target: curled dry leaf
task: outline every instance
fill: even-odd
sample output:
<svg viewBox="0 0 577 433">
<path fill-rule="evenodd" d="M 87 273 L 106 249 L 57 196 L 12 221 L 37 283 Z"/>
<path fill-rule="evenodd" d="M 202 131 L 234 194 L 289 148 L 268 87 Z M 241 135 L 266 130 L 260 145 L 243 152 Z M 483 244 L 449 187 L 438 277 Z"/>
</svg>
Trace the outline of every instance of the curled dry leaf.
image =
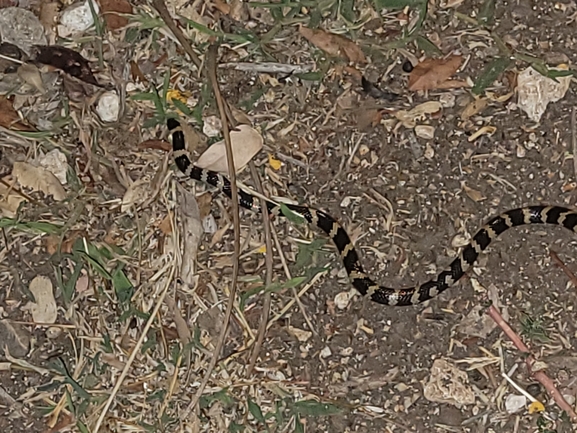
<svg viewBox="0 0 577 433">
<path fill-rule="evenodd" d="M 56 322 L 57 316 L 57 306 L 54 296 L 52 283 L 50 279 L 44 276 L 37 276 L 31 281 L 29 288 L 30 292 L 33 294 L 35 302 L 30 302 L 27 306 L 32 315 L 34 322 L 41 323 L 48 323 L 52 324 Z"/>
<path fill-rule="evenodd" d="M 367 61 L 363 52 L 359 46 L 349 39 L 343 36 L 327 32 L 321 29 L 313 30 L 303 26 L 298 29 L 301 35 L 314 45 L 331 55 L 345 58 L 352 62 L 359 63 L 366 63 Z"/>
<path fill-rule="evenodd" d="M 480 128 L 468 138 L 468 141 L 471 142 L 475 141 L 478 138 L 483 135 L 492 135 L 496 132 L 497 128 L 494 126 L 488 125 L 486 125 Z"/>
<path fill-rule="evenodd" d="M 29 188 L 35 191 L 40 191 L 47 195 L 52 195 L 54 200 L 61 201 L 66 197 L 66 193 L 62 185 L 56 176 L 48 170 L 42 167 L 38 167 L 26 162 L 15 162 L 13 166 L 12 175 L 22 187 Z"/>
<path fill-rule="evenodd" d="M 413 69 L 410 74 L 408 82 L 408 89 L 412 91 L 437 89 L 442 87 L 446 88 L 446 82 L 459 68 L 462 62 L 462 55 L 454 55 L 444 59 L 427 59 L 417 64 Z"/>
<path fill-rule="evenodd" d="M 461 114 L 461 119 L 466 120 L 475 115 L 480 113 L 487 107 L 489 102 L 488 98 L 476 98 L 466 106 Z"/>
<path fill-rule="evenodd" d="M 473 201 L 478 202 L 485 200 L 486 198 L 481 192 L 468 186 L 463 182 L 462 185 L 463 190 L 464 190 L 468 197 L 472 199 Z"/>
<path fill-rule="evenodd" d="M 441 102 L 436 101 L 429 101 L 419 105 L 408 111 L 404 110 L 400 110 L 395 113 L 395 117 L 407 128 L 415 128 L 417 120 L 422 120 L 427 114 L 431 114 L 439 112 L 442 108 Z"/>
<path fill-rule="evenodd" d="M 240 125 L 237 131 L 232 131 L 230 135 L 234 160 L 235 168 L 238 171 L 245 167 L 252 158 L 262 149 L 263 143 L 263 138 L 255 129 L 247 125 Z M 228 173 L 228 164 L 225 145 L 224 141 L 219 141 L 208 148 L 200 157 L 195 164 L 202 168 L 226 174 Z"/>
</svg>

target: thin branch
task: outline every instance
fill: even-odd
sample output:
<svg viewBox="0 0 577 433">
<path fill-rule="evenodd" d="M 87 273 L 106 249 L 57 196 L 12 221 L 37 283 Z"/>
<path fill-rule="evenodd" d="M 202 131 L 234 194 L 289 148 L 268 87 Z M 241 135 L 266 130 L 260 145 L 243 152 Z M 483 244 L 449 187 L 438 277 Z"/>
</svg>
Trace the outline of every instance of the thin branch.
<svg viewBox="0 0 577 433">
<path fill-rule="evenodd" d="M 269 320 L 271 301 L 271 293 L 267 291 L 264 297 L 263 307 L 256 339 L 254 343 L 246 372 L 247 376 L 251 375 L 266 333 L 268 318 Z M 266 205 L 266 199 L 260 198 L 261 211 L 265 236 L 265 240 L 266 254 L 265 258 L 266 270 L 265 284 L 267 288 L 272 283 L 273 267 L 273 256 L 270 221 Z M 252 160 L 249 164 L 250 171 L 256 188 L 259 193 L 264 194 L 262 184 L 259 175 Z"/>
<path fill-rule="evenodd" d="M 218 45 L 210 45 L 207 55 L 207 66 L 208 74 L 213 90 L 220 114 L 226 151 L 231 189 L 231 194 L 234 234 L 233 272 L 230 293 L 224 318 L 224 323 L 213 353 L 211 360 L 199 387 L 181 418 L 186 419 L 190 413 L 196 406 L 206 387 L 213 371 L 218 361 L 227 334 L 229 322 L 232 312 L 236 295 L 239 266 L 238 258 L 240 254 L 240 223 L 238 190 L 236 180 L 236 174 L 230 136 L 230 126 L 234 127 L 236 125 L 229 125 L 229 118 L 227 114 L 226 103 L 223 99 L 218 83 L 216 70 Z"/>
<path fill-rule="evenodd" d="M 528 347 L 524 343 L 516 332 L 508 324 L 494 305 L 491 305 L 487 310 L 487 314 L 493 319 L 517 348 L 519 350 L 527 355 L 525 360 L 529 373 L 538 381 L 543 385 L 550 395 L 561 409 L 566 412 L 573 421 L 577 421 L 577 415 L 569 403 L 564 398 L 562 394 L 557 389 L 552 379 L 549 378 L 543 370 L 536 371 L 532 371 L 532 367 L 536 360 L 531 354 Z"/>
<path fill-rule="evenodd" d="M 197 68 L 200 70 L 202 63 L 198 56 L 193 50 L 188 40 L 183 33 L 178 27 L 167 8 L 164 0 L 152 0 L 152 3 L 156 10 L 167 26 L 172 32 L 179 42 L 184 50 L 188 55 Z"/>
<path fill-rule="evenodd" d="M 561 269 L 566 275 L 570 280 L 577 289 L 577 278 L 575 275 L 565 264 L 558 256 L 556 252 L 551 250 L 550 255 L 556 265 L 561 268 Z"/>
<path fill-rule="evenodd" d="M 116 380 L 116 382 L 102 410 L 92 433 L 98 433 L 100 427 L 122 384 L 133 364 L 134 360 L 139 353 L 140 355 L 140 349 L 144 341 L 147 337 L 152 324 L 157 318 L 158 313 L 170 286 L 174 276 L 176 266 L 173 265 L 163 290 L 157 300 L 154 308 L 141 332 L 138 340 L 133 348 L 127 361 L 120 375 Z"/>
</svg>

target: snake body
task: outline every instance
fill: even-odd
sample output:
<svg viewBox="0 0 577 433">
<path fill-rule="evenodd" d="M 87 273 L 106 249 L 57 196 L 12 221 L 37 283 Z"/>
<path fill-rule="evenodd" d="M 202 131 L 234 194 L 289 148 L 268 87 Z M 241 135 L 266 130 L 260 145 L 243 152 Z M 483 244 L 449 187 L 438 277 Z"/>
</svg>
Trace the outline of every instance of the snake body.
<svg viewBox="0 0 577 433">
<path fill-rule="evenodd" d="M 469 244 L 465 246 L 448 267 L 428 282 L 409 288 L 396 289 L 378 285 L 364 272 L 354 245 L 344 228 L 332 217 L 323 211 L 304 206 L 288 204 L 290 210 L 302 216 L 310 224 L 319 228 L 328 235 L 335 245 L 352 284 L 363 296 L 369 296 L 372 301 L 389 306 L 405 306 L 419 304 L 440 294 L 462 278 L 475 263 L 481 252 L 485 251 L 493 240 L 510 228 L 531 224 L 548 224 L 560 226 L 572 231 L 577 232 L 577 212 L 566 207 L 538 205 L 530 206 L 509 210 L 491 219 L 475 233 Z M 220 173 L 199 168 L 192 163 L 186 150 L 184 134 L 177 119 L 168 119 L 167 124 L 172 134 L 173 157 L 178 168 L 188 177 L 208 184 L 219 189 L 231 199 L 231 185 L 229 180 Z M 239 188 L 238 193 L 240 206 L 256 212 L 262 211 L 259 199 Z M 280 205 L 267 200 L 265 212 L 283 218 Z"/>
</svg>

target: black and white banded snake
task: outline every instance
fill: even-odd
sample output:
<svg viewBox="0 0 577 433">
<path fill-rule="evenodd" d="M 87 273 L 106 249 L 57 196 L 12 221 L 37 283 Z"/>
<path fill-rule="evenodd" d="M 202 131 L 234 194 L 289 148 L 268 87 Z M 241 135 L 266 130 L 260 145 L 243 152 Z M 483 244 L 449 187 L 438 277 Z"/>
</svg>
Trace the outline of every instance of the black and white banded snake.
<svg viewBox="0 0 577 433">
<path fill-rule="evenodd" d="M 577 231 L 577 211 L 558 206 L 535 205 L 509 210 L 491 219 L 477 231 L 470 241 L 448 267 L 431 280 L 415 287 L 398 289 L 380 286 L 365 274 L 354 246 L 346 231 L 334 218 L 322 211 L 305 206 L 288 204 L 290 210 L 302 216 L 310 224 L 319 228 L 328 235 L 335 245 L 353 286 L 364 296 L 369 296 L 372 301 L 389 306 L 405 306 L 419 304 L 440 294 L 462 278 L 475 263 L 481 252 L 485 251 L 490 243 L 509 228 L 530 224 L 545 224 L 558 225 L 574 232 Z M 192 163 L 186 150 L 184 135 L 177 120 L 171 118 L 166 122 L 172 135 L 173 156 L 177 166 L 187 177 L 206 183 L 220 190 L 231 199 L 231 189 L 229 180 L 219 173 L 199 168 Z M 255 211 L 260 211 L 260 200 L 243 190 L 238 189 L 239 203 L 242 207 Z M 267 200 L 267 213 L 283 217 L 280 205 Z"/>
</svg>

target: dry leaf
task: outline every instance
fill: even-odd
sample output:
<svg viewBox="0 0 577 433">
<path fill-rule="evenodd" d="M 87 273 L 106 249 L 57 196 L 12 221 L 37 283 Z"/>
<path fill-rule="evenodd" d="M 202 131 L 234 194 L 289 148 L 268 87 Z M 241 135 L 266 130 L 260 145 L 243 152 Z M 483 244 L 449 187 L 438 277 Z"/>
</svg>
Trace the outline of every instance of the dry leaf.
<svg viewBox="0 0 577 433">
<path fill-rule="evenodd" d="M 146 149 L 161 150 L 167 152 L 171 151 L 172 150 L 172 146 L 168 141 L 164 140 L 154 139 L 149 139 L 151 140 L 146 140 L 140 143 L 139 142 L 138 148 L 141 149 Z"/>
<path fill-rule="evenodd" d="M 59 12 L 60 7 L 59 2 L 42 1 L 40 8 L 40 14 L 39 19 L 42 24 L 48 32 L 52 32 L 54 26 L 56 22 Z"/>
<path fill-rule="evenodd" d="M 99 0 L 99 3 L 102 9 L 101 13 L 103 14 L 108 30 L 116 30 L 124 27 L 128 25 L 128 18 L 119 14 L 132 14 L 133 12 L 131 4 L 125 0 Z"/>
<path fill-rule="evenodd" d="M 169 212 L 162 220 L 158 225 L 158 227 L 160 230 L 164 235 L 168 235 L 172 233 L 173 229 L 172 225 L 173 213 Z"/>
<path fill-rule="evenodd" d="M 468 197 L 472 199 L 473 201 L 478 202 L 485 200 L 487 198 L 479 191 L 469 187 L 463 182 L 462 185 L 463 190 L 464 190 Z"/>
<path fill-rule="evenodd" d="M 427 59 L 417 64 L 411 72 L 409 78 L 408 85 L 408 89 L 412 91 L 423 90 L 430 90 L 440 88 L 459 68 L 462 62 L 462 55 L 455 55 L 444 59 Z"/>
<path fill-rule="evenodd" d="M 544 76 L 530 66 L 518 75 L 517 82 L 517 86 L 518 99 L 517 104 L 528 116 L 533 122 L 539 122 L 547 107 L 550 102 L 556 102 L 564 97 L 570 85 L 572 78 L 571 76 L 557 77 L 557 82 L 550 78 Z M 555 70 L 567 70 L 566 66 L 552 69 Z"/>
<path fill-rule="evenodd" d="M 474 141 L 482 135 L 492 135 L 496 132 L 497 128 L 494 126 L 489 125 L 485 125 L 479 129 L 468 138 L 469 143 Z"/>
<path fill-rule="evenodd" d="M 203 232 L 202 222 L 200 218 L 200 210 L 194 194 L 179 185 L 178 189 L 179 195 L 182 199 L 180 209 L 184 217 L 182 220 L 182 232 L 187 234 L 183 239 L 183 252 L 180 272 L 184 283 L 194 287 L 197 278 L 195 265 L 199 245 L 201 241 Z"/>
<path fill-rule="evenodd" d="M 263 144 L 263 138 L 255 129 L 247 125 L 240 125 L 237 130 L 230 133 L 234 162 L 236 171 L 240 171 L 262 148 Z M 195 165 L 205 169 L 219 172 L 224 174 L 228 173 L 228 165 L 226 154 L 226 150 L 224 141 L 219 141 L 211 146 L 200 156 Z"/>
<path fill-rule="evenodd" d="M 461 114 L 461 119 L 466 120 L 475 115 L 483 111 L 487 106 L 489 102 L 487 98 L 477 98 L 467 105 Z"/>
<path fill-rule="evenodd" d="M 313 30 L 303 26 L 299 27 L 299 33 L 310 42 L 330 55 L 346 58 L 351 62 L 360 63 L 366 63 L 367 61 L 363 52 L 359 46 L 349 39 L 340 35 L 329 33 L 321 29 Z"/>
<path fill-rule="evenodd" d="M 0 183 L 0 215 L 5 216 L 11 218 L 15 216 L 20 204 L 26 199 L 17 193 L 12 189 L 10 189 L 2 183 Z"/>
<path fill-rule="evenodd" d="M 137 206 L 147 200 L 151 191 L 151 186 L 149 182 L 144 180 L 140 180 L 131 184 L 124 194 L 122 201 L 121 208 L 121 212 L 125 212 L 129 210 L 133 205 Z"/>
<path fill-rule="evenodd" d="M 44 85 L 43 83 L 39 69 L 35 66 L 31 64 L 25 63 L 18 67 L 17 71 L 18 75 L 22 80 L 36 89 L 43 94 L 45 91 Z"/>
<path fill-rule="evenodd" d="M 30 302 L 27 306 L 31 313 L 33 318 L 33 321 L 39 323 L 48 323 L 52 324 L 56 322 L 57 316 L 57 307 L 53 292 L 53 288 L 51 280 L 44 276 L 36 276 L 30 284 L 29 289 L 34 296 L 35 302 Z"/>
<path fill-rule="evenodd" d="M 25 124 L 21 122 L 19 115 L 13 107 L 12 102 L 4 96 L 0 96 L 0 126 L 10 129 L 25 131 L 30 131 L 33 129 Z"/>
<path fill-rule="evenodd" d="M 394 113 L 395 117 L 407 128 L 414 128 L 417 121 L 422 119 L 428 114 L 432 114 L 441 111 L 442 107 L 441 103 L 437 101 L 429 101 L 419 105 L 408 111 L 404 110 L 400 110 Z"/>
<path fill-rule="evenodd" d="M 42 167 L 37 167 L 25 162 L 15 162 L 13 166 L 12 175 L 22 187 L 30 188 L 34 191 L 41 191 L 46 195 L 52 195 L 54 200 L 61 201 L 66 197 L 66 193 L 62 185 L 58 179 L 53 173 Z"/>
</svg>

